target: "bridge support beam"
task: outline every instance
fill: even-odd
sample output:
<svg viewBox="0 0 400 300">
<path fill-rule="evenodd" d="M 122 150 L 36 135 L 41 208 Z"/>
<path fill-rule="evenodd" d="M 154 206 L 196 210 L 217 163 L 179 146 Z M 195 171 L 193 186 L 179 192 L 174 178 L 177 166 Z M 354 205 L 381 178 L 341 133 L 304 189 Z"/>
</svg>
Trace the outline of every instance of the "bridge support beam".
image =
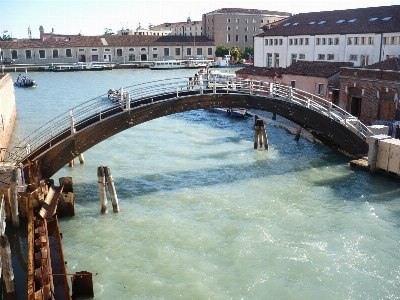
<svg viewBox="0 0 400 300">
<path fill-rule="evenodd" d="M 104 171 L 108 189 L 111 199 L 114 213 L 115 212 L 119 212 L 118 198 L 117 195 L 115 188 L 114 183 L 112 176 L 111 171 L 109 167 L 104 167 Z"/>
<path fill-rule="evenodd" d="M 19 228 L 19 221 L 18 200 L 18 174 L 16 168 L 12 170 L 11 178 L 10 193 L 10 197 L 11 213 L 13 225 L 14 228 Z"/>
</svg>

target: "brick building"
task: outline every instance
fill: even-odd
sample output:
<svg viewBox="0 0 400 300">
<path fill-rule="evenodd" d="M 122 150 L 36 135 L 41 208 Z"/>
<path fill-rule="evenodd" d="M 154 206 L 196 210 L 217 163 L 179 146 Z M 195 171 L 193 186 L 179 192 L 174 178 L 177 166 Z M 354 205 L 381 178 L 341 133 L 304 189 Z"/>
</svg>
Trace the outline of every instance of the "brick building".
<svg viewBox="0 0 400 300">
<path fill-rule="evenodd" d="M 392 121 L 400 120 L 400 107 L 399 103 L 400 87 L 400 58 L 391 58 L 387 60 L 370 65 L 364 68 L 357 68 L 347 67 L 341 69 L 340 82 L 339 106 L 346 110 L 353 115 L 357 117 L 365 124 L 369 125 L 378 120 L 383 121 Z"/>
</svg>

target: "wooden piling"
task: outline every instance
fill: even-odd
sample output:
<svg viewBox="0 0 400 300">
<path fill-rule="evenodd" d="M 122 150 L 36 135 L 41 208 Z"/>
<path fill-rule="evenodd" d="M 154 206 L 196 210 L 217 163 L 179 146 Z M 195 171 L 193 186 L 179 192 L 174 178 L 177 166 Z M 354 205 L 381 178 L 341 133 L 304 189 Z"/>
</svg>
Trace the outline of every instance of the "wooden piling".
<svg viewBox="0 0 400 300">
<path fill-rule="evenodd" d="M 370 170 L 370 174 L 374 174 L 376 169 L 377 159 L 378 154 L 379 150 L 379 140 L 377 139 L 375 139 L 373 146 L 372 152 L 371 163 Z"/>
<path fill-rule="evenodd" d="M 260 148 L 264 146 L 265 150 L 268 150 L 268 143 L 265 125 L 263 120 L 258 118 L 257 114 L 255 117 L 255 123 L 254 127 L 255 131 L 254 142 L 254 149 L 257 149 L 259 144 Z"/>
<path fill-rule="evenodd" d="M 59 203 L 57 209 L 57 217 L 73 216 L 75 215 L 74 208 L 74 196 L 72 184 L 72 177 L 61 177 L 63 178 L 59 178 L 59 182 L 60 186 L 63 186 L 63 190 L 61 194 L 60 195 Z"/>
<path fill-rule="evenodd" d="M 84 157 L 82 153 L 78 155 L 79 160 L 80 164 L 84 164 Z"/>
<path fill-rule="evenodd" d="M 101 211 L 102 214 L 108 213 L 108 209 L 107 198 L 106 190 L 105 185 L 106 187 L 106 183 L 104 171 L 104 170 L 103 166 L 98 167 L 98 168 L 97 177 L 98 175 L 98 183 L 100 195 Z"/>
<path fill-rule="evenodd" d="M 74 167 L 74 162 L 75 164 L 74 158 L 69 162 L 68 166 L 69 164 L 69 167 Z"/>
<path fill-rule="evenodd" d="M 112 176 L 111 171 L 109 167 L 104 167 L 104 172 L 108 188 L 109 193 L 111 198 L 113 209 L 114 212 L 119 212 L 118 198 L 117 195 L 115 188 L 114 183 Z"/>
<path fill-rule="evenodd" d="M 298 141 L 299 141 L 301 130 L 301 126 L 298 126 L 296 131 L 295 140 Z"/>
<path fill-rule="evenodd" d="M 18 174 L 16 169 L 13 169 L 12 172 L 11 176 L 10 193 L 10 197 L 11 213 L 13 225 L 14 228 L 19 228 L 19 221 L 18 200 Z"/>
</svg>

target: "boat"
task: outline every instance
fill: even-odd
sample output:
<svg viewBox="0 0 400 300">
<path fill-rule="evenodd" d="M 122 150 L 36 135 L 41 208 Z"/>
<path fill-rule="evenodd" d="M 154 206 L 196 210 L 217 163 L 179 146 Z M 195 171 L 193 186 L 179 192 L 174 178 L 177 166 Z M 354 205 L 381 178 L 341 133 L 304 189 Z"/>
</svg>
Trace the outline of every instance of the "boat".
<svg viewBox="0 0 400 300">
<path fill-rule="evenodd" d="M 94 71 L 111 70 L 113 67 L 113 65 L 107 65 L 93 64 L 91 63 L 86 65 L 82 63 L 77 63 L 79 64 L 65 65 L 58 65 L 53 67 L 53 71 L 56 72 L 61 72 L 80 71 Z M 50 67 L 51 66 L 47 67 L 50 68 Z"/>
<path fill-rule="evenodd" d="M 214 108 L 210 108 L 210 111 L 218 113 L 223 115 L 235 117 L 245 117 L 250 115 L 247 113 L 247 109 L 243 108 L 220 108 L 212 107 Z"/>
<path fill-rule="evenodd" d="M 35 81 L 30 78 L 27 77 L 27 76 L 19 74 L 17 79 L 14 83 L 15 86 L 26 87 L 36 87 L 37 85 Z"/>
<path fill-rule="evenodd" d="M 223 88 L 236 89 L 236 74 L 234 73 L 225 72 L 221 72 L 218 70 L 210 70 L 206 76 L 208 84 L 207 83 L 208 88 L 213 88 L 215 82 L 215 87 L 218 88 Z"/>
<path fill-rule="evenodd" d="M 224 55 L 223 59 L 222 59 L 215 61 L 214 66 L 214 67 L 219 68 L 233 68 L 246 67 L 252 65 L 249 63 L 245 63 L 241 61 L 232 61 L 231 59 L 231 55 Z"/>
<path fill-rule="evenodd" d="M 178 69 L 184 69 L 186 66 L 186 61 L 182 60 L 167 60 L 165 61 L 156 61 L 150 64 L 149 68 L 152 70 L 159 70 Z"/>
</svg>

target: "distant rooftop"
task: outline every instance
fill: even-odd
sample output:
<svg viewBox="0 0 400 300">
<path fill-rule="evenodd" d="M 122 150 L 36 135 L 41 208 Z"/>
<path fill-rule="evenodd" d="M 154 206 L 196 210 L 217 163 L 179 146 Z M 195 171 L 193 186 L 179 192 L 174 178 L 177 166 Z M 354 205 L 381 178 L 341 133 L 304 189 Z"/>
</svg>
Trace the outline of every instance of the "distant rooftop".
<svg viewBox="0 0 400 300">
<path fill-rule="evenodd" d="M 393 6 L 388 6 L 361 8 L 356 9 L 301 13 L 285 19 L 284 21 L 257 36 L 278 36 L 305 35 L 328 34 L 346 34 L 367 33 L 400 32 L 400 5 Z"/>
<path fill-rule="evenodd" d="M 292 16 L 292 14 L 287 12 L 283 12 L 264 10 L 253 9 L 233 8 L 222 8 L 205 14 L 215 14 L 219 13 L 224 14 L 241 14 L 258 15 L 262 14 L 263 15 L 285 16 Z"/>
</svg>

